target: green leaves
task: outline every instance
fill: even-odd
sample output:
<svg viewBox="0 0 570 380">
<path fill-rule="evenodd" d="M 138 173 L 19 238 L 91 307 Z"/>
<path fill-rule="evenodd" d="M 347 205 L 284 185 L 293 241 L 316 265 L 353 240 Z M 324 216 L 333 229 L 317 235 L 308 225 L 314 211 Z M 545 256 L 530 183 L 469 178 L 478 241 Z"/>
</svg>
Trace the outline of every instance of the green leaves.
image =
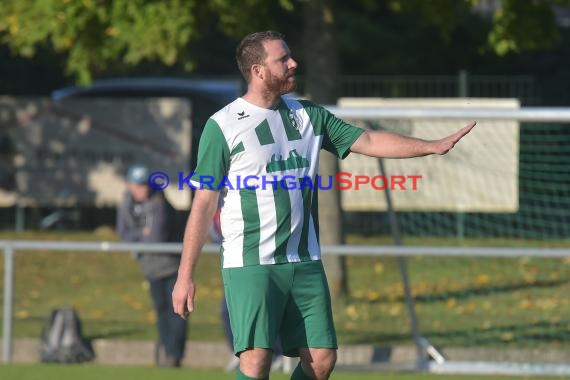
<svg viewBox="0 0 570 380">
<path fill-rule="evenodd" d="M 530 0 L 526 1 L 514 0 L 502 0 L 493 16 L 493 23 L 488 36 L 488 46 L 498 55 L 503 56 L 509 53 L 518 53 L 537 50 L 554 48 L 560 41 L 560 35 L 555 20 L 553 6 L 560 5 L 570 5 L 570 0 Z M 481 0 L 465 0 L 461 1 L 451 0 L 388 0 L 387 4 L 390 10 L 395 13 L 415 13 L 420 14 L 423 23 L 437 27 L 444 38 L 448 38 L 453 30 L 457 25 L 457 14 L 462 11 L 466 11 L 479 4 Z"/>
<path fill-rule="evenodd" d="M 194 66 L 193 58 L 197 55 L 189 49 L 190 43 L 199 39 L 200 29 L 215 28 L 236 39 L 252 31 L 274 28 L 276 19 L 285 12 L 296 12 L 301 17 L 306 1 L 282 0 L 270 2 L 262 0 L 73 0 L 1 0 L 0 5 L 0 44 L 8 45 L 13 53 L 25 57 L 34 57 L 38 49 L 47 47 L 66 57 L 66 72 L 82 84 L 88 84 L 94 76 L 111 67 L 133 67 L 146 62 L 159 62 L 167 66 L 176 65 L 190 71 Z M 559 43 L 560 38 L 552 6 L 570 4 L 570 0 L 546 0 L 538 1 L 503 0 L 493 17 L 486 45 L 498 55 L 553 48 Z M 416 14 L 420 23 L 435 28 L 445 39 L 451 39 L 462 18 L 457 16 L 473 11 L 472 7 L 478 4 L 481 0 L 386 0 L 382 1 L 358 0 L 365 9 L 385 8 L 388 12 Z M 366 12 L 344 16 L 366 19 Z M 344 17 L 337 4 L 338 19 Z"/>
<path fill-rule="evenodd" d="M 553 3 L 558 3 L 551 1 L 530 1 L 502 0 L 502 7 L 495 13 L 493 28 L 490 33 L 488 39 L 489 43 L 496 53 L 502 56 L 512 52 L 518 53 L 528 51 L 552 48 L 560 41 L 560 35 L 555 23 L 555 19 L 552 7 Z"/>
<path fill-rule="evenodd" d="M 79 82 L 85 84 L 91 81 L 93 74 L 118 61 L 133 66 L 145 60 L 158 60 L 167 65 L 172 65 L 179 61 L 180 55 L 194 35 L 195 27 L 194 11 L 197 1 L 191 0 L 163 0 L 159 1 L 131 0 L 5 0 L 0 5 L 0 13 L 6 15 L 0 22 L 0 42 L 8 45 L 15 53 L 28 57 L 33 56 L 40 45 L 51 45 L 55 51 L 68 53 L 66 72 L 75 76 Z M 187 65 L 191 62 L 182 62 Z"/>
<path fill-rule="evenodd" d="M 188 70 L 193 69 L 192 52 L 187 50 L 189 43 L 197 39 L 199 31 L 198 18 L 205 15 L 216 23 L 210 27 L 218 28 L 228 35 L 237 37 L 258 29 L 267 28 L 272 24 L 269 12 L 271 4 L 262 0 L 213 0 L 209 1 L 189 0 L 3 0 L 0 4 L 0 42 L 9 46 L 14 53 L 27 57 L 33 57 L 38 47 L 48 45 L 56 51 L 67 55 L 66 72 L 74 76 L 79 83 L 88 84 L 94 75 L 112 65 L 135 66 L 145 61 L 161 62 L 168 67 L 177 64 Z M 293 10 L 293 0 L 279 0 L 277 6 L 287 10 Z"/>
</svg>

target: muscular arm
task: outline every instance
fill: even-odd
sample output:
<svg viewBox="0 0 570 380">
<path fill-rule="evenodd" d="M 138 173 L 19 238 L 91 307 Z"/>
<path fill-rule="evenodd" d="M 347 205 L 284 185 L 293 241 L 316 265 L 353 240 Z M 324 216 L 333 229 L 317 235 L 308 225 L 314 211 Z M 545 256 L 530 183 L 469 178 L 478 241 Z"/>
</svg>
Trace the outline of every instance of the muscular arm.
<svg viewBox="0 0 570 380">
<path fill-rule="evenodd" d="M 441 155 L 446 153 L 453 148 L 455 144 L 475 126 L 476 122 L 472 122 L 453 134 L 438 140 L 426 140 L 404 136 L 395 133 L 380 131 L 366 131 L 355 141 L 351 147 L 351 151 L 373 157 L 392 158 L 408 158 L 436 154 Z"/>
<path fill-rule="evenodd" d="M 194 296 L 195 292 L 194 277 L 194 272 L 200 252 L 207 236 L 209 231 L 213 216 L 217 208 L 219 192 L 204 189 L 196 191 L 191 210 L 186 226 L 184 235 L 182 256 L 179 268 L 177 281 L 172 294 L 174 312 L 184 318 L 194 309 Z"/>
</svg>

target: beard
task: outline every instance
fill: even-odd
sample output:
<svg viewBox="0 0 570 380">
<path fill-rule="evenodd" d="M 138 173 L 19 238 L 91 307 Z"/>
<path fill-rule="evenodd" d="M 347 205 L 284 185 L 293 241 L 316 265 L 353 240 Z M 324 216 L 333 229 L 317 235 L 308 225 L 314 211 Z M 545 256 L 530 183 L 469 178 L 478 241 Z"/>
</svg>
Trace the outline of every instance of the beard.
<svg viewBox="0 0 570 380">
<path fill-rule="evenodd" d="M 276 76 L 270 73 L 267 77 L 266 82 L 267 89 L 272 93 L 277 93 L 281 95 L 289 93 L 295 90 L 297 86 L 296 79 L 293 72 L 288 72 L 282 77 Z"/>
</svg>

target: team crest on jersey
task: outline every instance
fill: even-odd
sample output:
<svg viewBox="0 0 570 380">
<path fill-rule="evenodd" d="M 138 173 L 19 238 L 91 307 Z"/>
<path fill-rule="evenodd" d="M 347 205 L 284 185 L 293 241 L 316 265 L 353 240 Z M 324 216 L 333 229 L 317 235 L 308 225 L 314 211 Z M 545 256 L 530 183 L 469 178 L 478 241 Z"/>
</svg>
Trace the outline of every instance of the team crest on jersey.
<svg viewBox="0 0 570 380">
<path fill-rule="evenodd" d="M 301 127 L 301 121 L 300 117 L 296 113 L 291 110 L 289 110 L 288 114 L 288 118 L 291 125 L 294 129 L 299 130 Z"/>
<path fill-rule="evenodd" d="M 268 173 L 309 167 L 309 163 L 308 159 L 301 156 L 295 149 L 291 149 L 289 153 L 287 158 L 283 159 L 280 155 L 278 159 L 276 154 L 273 154 L 270 161 L 266 166 L 266 170 Z"/>
</svg>

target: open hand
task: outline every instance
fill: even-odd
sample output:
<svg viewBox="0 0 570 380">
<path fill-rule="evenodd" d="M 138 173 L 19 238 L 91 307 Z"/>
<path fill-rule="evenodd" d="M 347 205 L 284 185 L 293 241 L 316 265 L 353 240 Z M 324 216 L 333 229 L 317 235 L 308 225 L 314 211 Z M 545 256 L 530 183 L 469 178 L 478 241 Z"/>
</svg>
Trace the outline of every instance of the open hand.
<svg viewBox="0 0 570 380">
<path fill-rule="evenodd" d="M 476 124 L 476 121 L 472 121 L 465 126 L 461 129 L 453 134 L 442 139 L 434 141 L 434 154 L 442 155 L 445 154 L 453 148 L 457 142 L 472 130 Z"/>
</svg>

